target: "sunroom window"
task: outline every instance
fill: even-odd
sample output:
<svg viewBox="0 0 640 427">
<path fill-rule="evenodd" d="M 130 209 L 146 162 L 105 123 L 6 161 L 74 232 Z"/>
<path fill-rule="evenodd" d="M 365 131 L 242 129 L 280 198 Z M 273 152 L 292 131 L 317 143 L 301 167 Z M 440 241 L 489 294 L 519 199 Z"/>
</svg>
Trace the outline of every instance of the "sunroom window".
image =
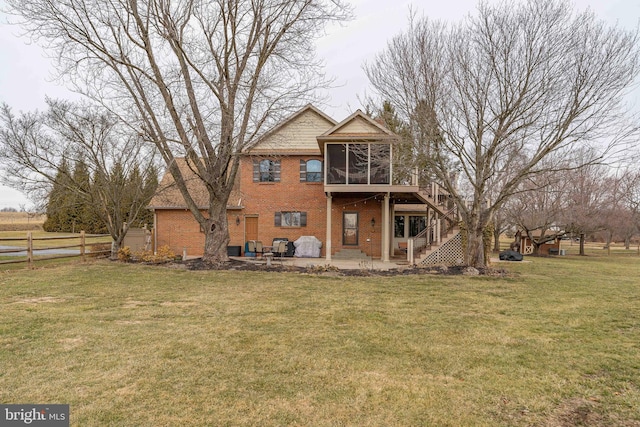
<svg viewBox="0 0 640 427">
<path fill-rule="evenodd" d="M 326 180 L 327 184 L 351 184 L 355 185 L 378 184 L 389 184 L 391 173 L 391 152 L 389 144 L 357 144 L 327 144 L 326 149 L 327 173 Z"/>
</svg>

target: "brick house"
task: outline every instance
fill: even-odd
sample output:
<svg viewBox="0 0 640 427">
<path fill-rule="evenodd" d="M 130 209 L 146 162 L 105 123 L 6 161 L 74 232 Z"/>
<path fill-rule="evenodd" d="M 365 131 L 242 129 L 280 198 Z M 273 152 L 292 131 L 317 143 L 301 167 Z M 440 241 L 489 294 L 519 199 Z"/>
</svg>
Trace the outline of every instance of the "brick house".
<svg viewBox="0 0 640 427">
<path fill-rule="evenodd" d="M 451 214 L 446 212 L 444 193 L 433 183 L 421 189 L 415 177 L 411 182 L 401 182 L 394 178 L 393 154 L 397 136 L 359 110 L 339 123 L 311 105 L 307 105 L 271 130 L 242 154 L 235 190 L 228 203 L 227 214 L 231 246 L 244 250 L 248 241 L 258 240 L 269 246 L 274 239 L 285 238 L 292 242 L 302 236 L 314 236 L 322 242 L 321 256 L 328 261 L 335 257 L 366 256 L 388 261 L 395 256 L 405 257 L 418 264 L 451 240 L 454 247 L 452 261 L 448 262 L 438 255 L 440 261 L 451 264 L 461 262 L 461 248 L 457 229 L 445 225 Z M 166 188 L 154 196 L 149 207 L 154 211 L 156 246 L 169 245 L 177 254 L 186 251 L 188 255 L 201 255 L 204 247 L 204 235 L 183 202 L 178 190 L 167 186 L 173 178 L 168 173 L 161 182 L 160 188 Z M 202 210 L 206 209 L 206 194 L 201 184 L 195 179 L 190 185 L 196 200 L 202 200 Z M 408 255 L 408 246 L 415 249 Z"/>
</svg>

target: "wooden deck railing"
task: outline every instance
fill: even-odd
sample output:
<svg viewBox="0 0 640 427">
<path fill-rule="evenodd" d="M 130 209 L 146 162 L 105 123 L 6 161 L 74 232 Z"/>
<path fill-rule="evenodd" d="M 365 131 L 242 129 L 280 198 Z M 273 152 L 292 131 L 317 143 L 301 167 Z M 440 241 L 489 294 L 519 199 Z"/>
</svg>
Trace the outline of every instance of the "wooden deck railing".
<svg viewBox="0 0 640 427">
<path fill-rule="evenodd" d="M 86 234 L 82 231 L 75 235 L 34 237 L 31 232 L 27 232 L 26 237 L 0 237 L 0 245 L 6 245 L 5 242 L 10 242 L 10 246 L 17 245 L 7 249 L 0 249 L 0 256 L 10 254 L 13 259 L 0 260 L 0 265 L 6 264 L 27 263 L 27 268 L 33 268 L 34 262 L 62 258 L 81 257 L 83 261 L 89 256 L 97 256 L 111 254 L 110 243 L 102 241 L 94 241 L 100 238 L 110 237 L 106 234 Z M 73 244 L 47 245 L 48 246 L 33 245 L 37 241 L 55 241 L 58 240 L 64 240 Z M 78 248 L 77 253 L 75 251 L 55 253 L 58 250 L 64 250 Z M 42 251 L 50 251 L 50 253 L 39 255 L 37 254 Z M 26 242 L 21 245 L 16 242 Z M 88 243 L 87 240 L 94 240 Z"/>
<path fill-rule="evenodd" d="M 434 242 L 439 242 L 448 235 L 451 230 L 456 226 L 458 217 L 457 207 L 454 204 L 454 207 L 442 215 L 438 215 L 432 223 L 415 236 L 408 239 L 407 260 L 411 264 L 413 264 L 417 255 L 424 250 L 429 250 Z"/>
</svg>

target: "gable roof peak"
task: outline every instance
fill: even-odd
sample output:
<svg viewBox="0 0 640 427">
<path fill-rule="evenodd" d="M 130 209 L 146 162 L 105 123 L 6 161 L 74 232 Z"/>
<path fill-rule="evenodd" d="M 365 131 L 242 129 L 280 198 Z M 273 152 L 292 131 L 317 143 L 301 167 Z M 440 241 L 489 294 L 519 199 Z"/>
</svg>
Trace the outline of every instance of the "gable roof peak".
<svg viewBox="0 0 640 427">
<path fill-rule="evenodd" d="M 264 152 L 294 152 L 317 151 L 315 140 L 315 136 L 334 126 L 337 122 L 329 116 L 310 103 L 309 103 L 282 120 L 266 132 L 251 143 L 248 147 L 243 150 L 245 154 Z"/>
<path fill-rule="evenodd" d="M 392 137 L 396 137 L 396 135 L 382 124 L 368 115 L 364 113 L 361 109 L 357 109 L 357 110 L 335 126 L 324 133 L 322 137 L 331 135 L 337 133 L 341 129 L 354 122 L 358 120 L 364 121 L 366 125 L 376 131 L 376 133 L 380 133 L 386 136 Z"/>
</svg>

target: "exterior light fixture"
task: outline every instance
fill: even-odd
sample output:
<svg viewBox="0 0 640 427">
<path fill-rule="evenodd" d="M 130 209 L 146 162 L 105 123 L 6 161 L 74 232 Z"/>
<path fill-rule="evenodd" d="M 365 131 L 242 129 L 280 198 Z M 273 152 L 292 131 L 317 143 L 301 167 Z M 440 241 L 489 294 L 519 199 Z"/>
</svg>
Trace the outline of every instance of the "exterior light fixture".
<svg viewBox="0 0 640 427">
<path fill-rule="evenodd" d="M 236 215 L 236 219 L 235 220 L 236 226 L 239 226 L 240 224 L 240 219 L 239 215 Z"/>
<path fill-rule="evenodd" d="M 370 224 L 371 222 L 371 226 L 372 228 L 375 227 L 375 222 L 376 224 L 375 218 L 372 217 Z"/>
</svg>

